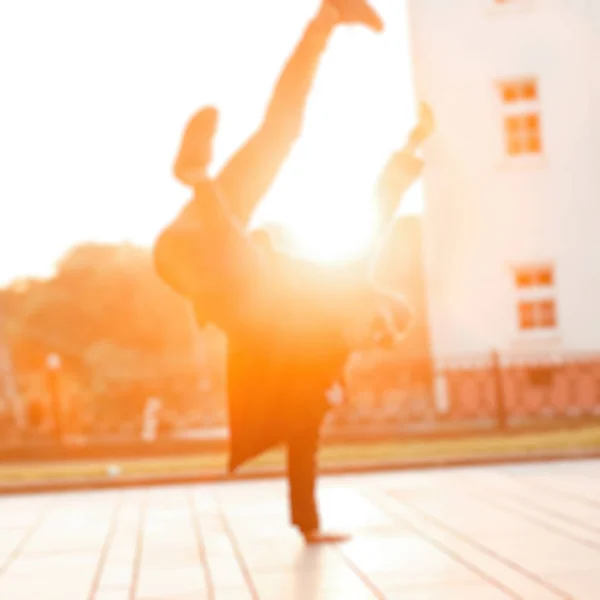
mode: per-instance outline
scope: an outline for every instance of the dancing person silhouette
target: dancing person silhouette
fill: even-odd
[[[212,140],[217,128],[218,112],[213,108],[205,108],[192,117],[185,130],[174,168],[175,175],[194,195],[175,220],[160,234],[153,249],[157,273],[173,288],[191,301],[199,326],[212,322],[223,330],[229,340],[227,372],[230,438],[229,472],[281,442],[287,446],[291,520],[308,543],[340,541],[343,537],[321,532],[315,493],[317,449],[320,425],[328,408],[326,392],[339,376],[350,349],[370,344],[392,343],[402,335],[411,315],[402,301],[378,289],[369,279],[369,263],[376,253],[376,243],[365,260],[345,266],[325,267],[314,265],[278,251],[265,233],[248,231],[250,217],[272,184],[301,133],[307,101],[321,56],[336,26],[361,25],[380,33],[384,24],[366,0],[324,0],[283,69],[259,128],[213,179],[207,173],[212,157]],[[377,185],[380,220],[377,238],[381,239],[404,190],[418,177],[423,164],[413,153],[430,132],[429,124],[422,119],[403,151],[393,155]]]

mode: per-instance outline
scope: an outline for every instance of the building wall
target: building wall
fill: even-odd
[[[505,352],[537,351],[583,351],[600,349],[600,257],[596,259],[600,222],[600,126],[594,109],[600,105],[600,75],[595,58],[600,57],[595,32],[600,33],[600,3],[589,0],[509,0],[503,4],[487,0],[411,0],[409,8],[417,96],[433,105],[439,127],[426,152],[424,234],[425,259],[433,352],[437,357],[477,354],[495,349]],[[522,78],[537,78],[541,119],[542,153],[513,158],[505,152],[503,105],[497,82]],[[539,262],[554,264],[558,327],[535,331],[522,331],[519,327],[513,266]]]

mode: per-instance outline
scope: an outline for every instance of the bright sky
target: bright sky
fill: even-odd
[[[17,0],[0,5],[0,284],[19,276],[49,274],[56,260],[73,244],[88,240],[148,244],[187,199],[187,191],[174,181],[170,172],[182,126],[193,111],[207,103],[215,103],[222,110],[215,160],[219,165],[257,125],[278,72],[318,5],[318,0],[105,0],[98,2],[75,0]],[[388,154],[403,142],[415,116],[404,0],[379,0],[374,2],[388,23],[383,37],[358,29],[340,30],[332,39],[311,98],[305,132],[281,176],[257,214],[256,221],[284,222],[306,241],[333,230],[331,256],[346,252],[368,234],[370,191]],[[419,210],[418,187],[408,202],[408,209]]]

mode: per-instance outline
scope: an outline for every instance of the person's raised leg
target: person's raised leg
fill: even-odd
[[[360,25],[380,32],[383,28],[382,21],[366,0],[323,0],[318,13],[309,24],[285,66],[276,84],[262,122],[258,129],[222,169],[216,180],[233,213],[245,227],[256,207],[273,183],[301,132],[308,98],[322,55],[335,28],[340,25]]]
[[[248,274],[260,272],[261,261],[248,238],[241,235],[254,209],[275,179],[293,144],[300,134],[306,103],[319,61],[334,28],[339,24],[359,24],[380,31],[383,23],[365,0],[324,0],[318,13],[308,27],[281,74],[261,125],[256,132],[225,166],[214,182],[207,181],[206,170],[212,156],[210,144],[216,127],[216,111],[205,108],[192,118],[184,134],[174,169],[176,177],[185,184],[194,188],[194,199],[171,226],[160,236],[155,247],[155,261],[159,272],[167,282],[179,292],[189,297],[196,297],[207,292],[218,295],[223,291],[223,284],[231,279],[247,278]],[[211,264],[208,256],[220,258]],[[246,261],[251,268],[241,267]]]

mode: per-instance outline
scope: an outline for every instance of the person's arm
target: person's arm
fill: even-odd
[[[355,312],[346,323],[352,323],[357,330],[346,329],[354,347],[360,346],[360,340],[379,346],[391,347],[406,336],[413,323],[413,313],[403,297],[391,292],[379,284],[378,263],[399,203],[404,193],[420,176],[424,163],[415,154],[424,141],[430,136],[434,128],[433,114],[428,105],[422,104],[420,108],[419,122],[411,132],[404,147],[390,158],[378,182],[377,193],[378,222],[373,245],[367,259],[365,279],[358,278],[357,292],[351,304]]]
[[[377,225],[375,239],[381,238],[385,233],[393,219],[404,195],[411,186],[418,180],[424,166],[424,161],[407,150],[403,149],[392,155],[385,167],[379,179],[376,190],[377,206]]]
[[[433,112],[427,104],[422,103],[420,107],[419,121],[411,132],[405,145],[400,151],[394,153],[386,165],[379,179],[376,190],[377,214],[378,218],[373,242],[369,256],[369,263],[368,268],[370,281],[376,286],[379,278],[378,268],[380,261],[380,257],[384,255],[384,251],[395,215],[404,194],[419,177],[424,166],[424,161],[416,156],[417,149],[433,134],[435,125]]]

